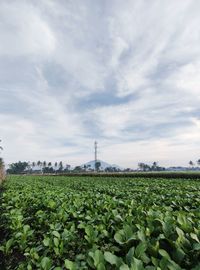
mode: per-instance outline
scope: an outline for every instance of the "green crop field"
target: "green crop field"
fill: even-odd
[[[132,178],[125,177],[111,178],[104,176],[100,177],[28,176],[11,176],[3,185],[0,196],[0,254],[1,264],[0,269],[52,269],[56,270],[63,269],[95,269],[102,270],[106,269],[135,270],[157,270],[200,269],[200,180],[184,179],[146,178]]]

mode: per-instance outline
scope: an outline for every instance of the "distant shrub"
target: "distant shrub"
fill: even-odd
[[[4,163],[2,158],[0,158],[0,185],[2,183],[5,178],[5,170]]]

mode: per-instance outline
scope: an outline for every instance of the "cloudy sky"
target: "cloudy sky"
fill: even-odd
[[[1,153],[7,163],[20,160],[31,160],[63,161],[73,165],[80,164],[93,159],[93,144],[96,139],[99,144],[99,158],[108,162],[118,164],[125,167],[136,167],[138,162],[148,162],[159,161],[160,165],[187,165],[189,160],[196,161],[200,156],[200,0],[194,0],[95,0],[39,0],[0,0],[0,138],[3,142],[4,151]]]

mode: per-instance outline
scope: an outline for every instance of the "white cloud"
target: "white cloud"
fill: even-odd
[[[193,0],[177,1],[169,0],[149,2],[144,0],[132,1],[105,1],[99,2],[90,0],[82,1],[58,1],[44,0],[37,2],[31,1],[0,1],[0,136],[4,144],[4,155],[7,162],[22,159],[45,159],[50,160],[62,159],[70,163],[82,163],[88,159],[92,159],[93,151],[92,146],[93,140],[97,138],[102,149],[100,158],[127,166],[136,165],[138,161],[160,161],[164,164],[187,164],[188,159],[198,158],[198,141],[200,113],[199,108],[200,91],[199,87],[200,75],[200,19],[199,14],[200,2]]]
[[[32,4],[27,3],[18,1],[15,5],[8,2],[1,3],[0,16],[1,20],[0,27],[0,36],[1,40],[0,49],[0,55],[7,55],[11,57],[20,56],[38,55],[42,58],[44,55],[48,55],[54,51],[56,45],[56,41],[54,35],[49,26],[43,19],[40,14],[38,10],[34,8]]]
[[[183,93],[189,95],[187,96],[192,96],[192,98],[199,99],[200,97],[200,65],[199,61],[198,63],[192,62],[194,63],[190,63],[183,66],[173,74],[171,78],[170,77],[171,83],[176,87],[177,91],[178,89],[182,91]]]

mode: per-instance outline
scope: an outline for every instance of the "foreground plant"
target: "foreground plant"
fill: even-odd
[[[6,269],[30,269],[58,270],[65,269],[74,270],[79,269],[118,270],[159,270],[200,269],[200,217],[199,213],[200,205],[200,181],[196,181],[180,179],[179,180],[138,178],[132,179],[122,177],[117,179],[101,177],[96,178],[68,177],[12,176],[4,184],[5,190],[0,199],[1,213],[0,230],[4,231],[4,237],[0,244],[0,251],[3,255]]]

